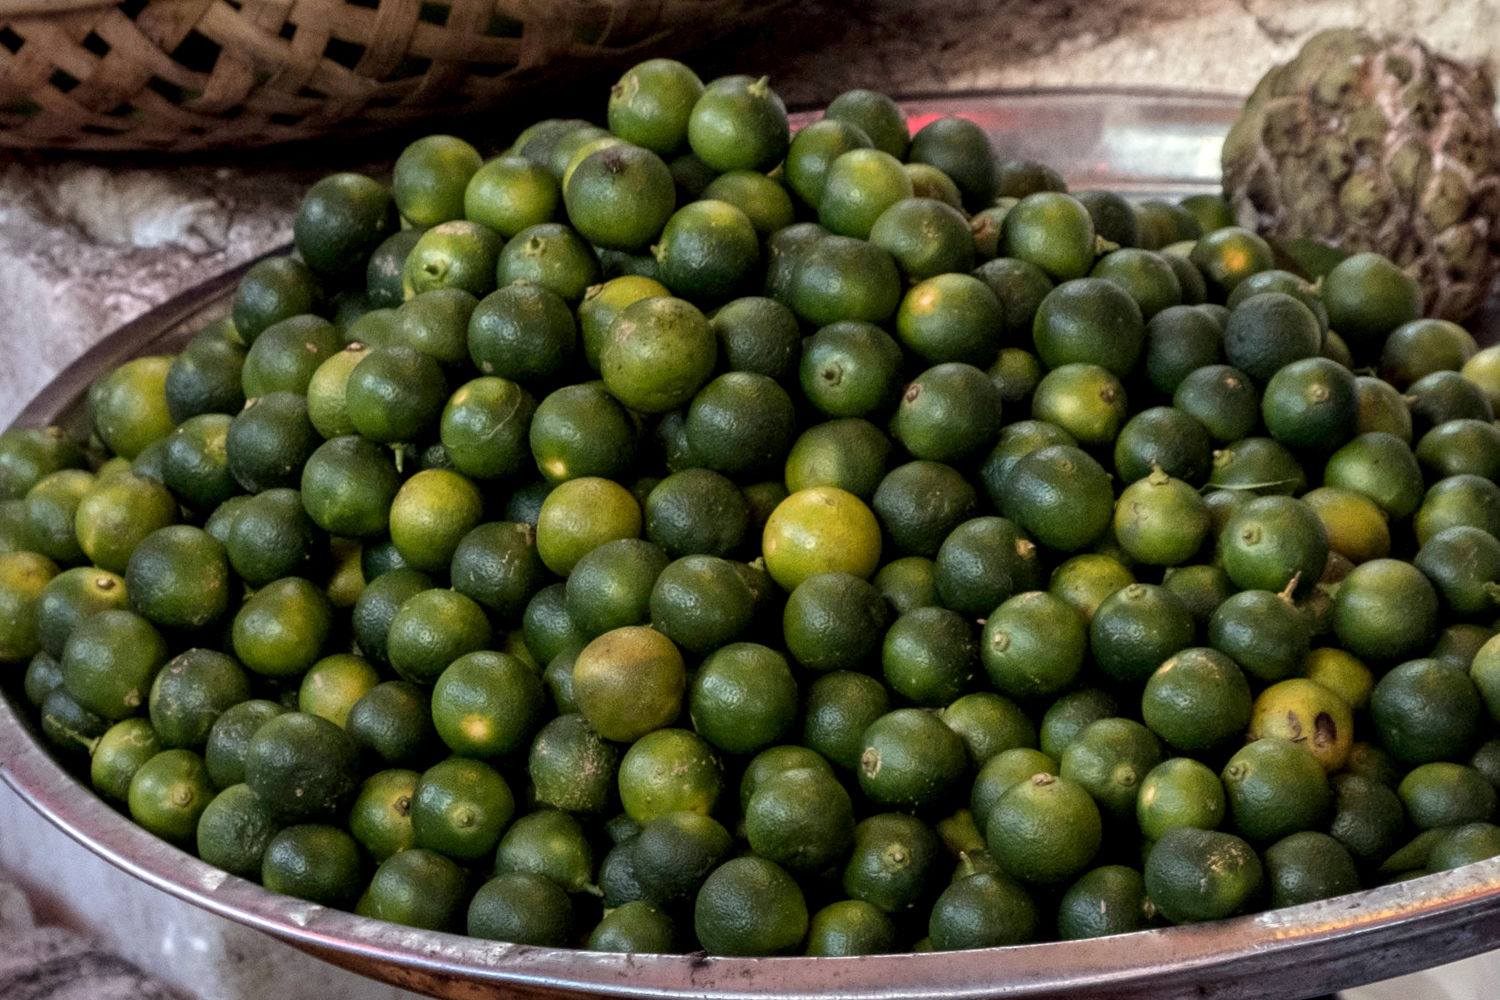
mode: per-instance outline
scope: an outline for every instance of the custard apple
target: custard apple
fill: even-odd
[[[1223,145],[1224,190],[1240,224],[1273,238],[1311,237],[1350,252],[1375,251],[1390,257],[1423,286],[1427,314],[1462,322],[1483,303],[1500,261],[1500,134],[1494,114],[1495,88],[1486,70],[1442,57],[1412,38],[1376,38],[1357,30],[1337,29],[1314,35],[1291,62],[1271,70],[1256,87]]]

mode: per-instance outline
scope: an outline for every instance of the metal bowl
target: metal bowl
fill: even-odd
[[[451,999],[496,996],[691,998],[695,1000],[883,1000],[1024,997],[1199,998],[1289,1000],[1362,984],[1464,958],[1500,945],[1500,859],[1319,902],[1229,920],[1088,940],[958,952],[831,958],[732,959],[689,955],[623,955],[500,944],[454,935],[412,930],[285,897],[217,870],[144,831],[99,798],[46,749],[14,685],[0,697],[0,778],[63,833],[153,888],[274,936],[331,963],[400,987]],[[914,124],[948,112],[972,117],[992,133],[1002,157],[1031,157],[1056,164],[1075,187],[1106,186],[1144,196],[1173,196],[1217,189],[1217,147],[1241,104],[1236,97],[1176,92],[1074,90],[951,96],[906,102]],[[221,276],[113,333],[62,373],[22,413],[15,426],[61,425],[81,430],[84,392],[93,378],[129,356],[177,349],[204,322],[225,312],[240,270]]]

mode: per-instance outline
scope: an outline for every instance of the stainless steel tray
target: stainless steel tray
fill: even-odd
[[[1295,1000],[1438,965],[1500,946],[1500,859],[1330,900],[1223,921],[1084,941],[947,953],[828,958],[727,959],[698,956],[617,955],[508,945],[398,927],[270,893],[255,884],[226,874],[146,833],[95,795],[46,750],[14,685],[0,695],[0,779],[67,836],[144,883],[143,892],[162,891],[269,934],[328,961],[390,984],[442,997],[541,996],[665,997],[710,1000],[856,1000],[1102,997],[1149,1000],[1214,997],[1223,1000]],[[992,133],[1002,156],[1041,159],[1058,167],[1075,187],[1106,187],[1143,196],[1173,196],[1216,189],[1218,144],[1239,109],[1240,99],[1224,95],[1130,90],[1065,90],[947,96],[906,102],[914,123],[947,112],[971,116]],[[93,378],[128,356],[174,350],[203,322],[226,311],[238,271],[220,276],[111,334],[59,375],[22,413],[15,425],[81,427],[83,395]]]

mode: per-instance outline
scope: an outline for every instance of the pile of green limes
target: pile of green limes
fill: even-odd
[[[1381,256],[1356,253],[1310,281],[1211,197],[1132,202],[1107,191],[1068,192],[1057,172],[1033,162],[999,162],[984,131],[956,116],[917,129],[887,96],[851,90],[795,135],[768,82],[735,75],[704,83],[680,62],[649,60],[610,90],[606,125],[549,118],[490,161],[459,137],[431,135],[404,148],[390,184],[343,172],[313,184],[295,215],[295,252],[250,267],[225,319],[207,325],[179,355],[134,358],[100,378],[89,393],[90,441],[29,429],[0,436],[0,650],[55,745],[143,827],[269,889],[398,923],[514,942],[620,951],[830,955],[979,947],[1110,934],[1321,899],[1499,854],[1500,556],[1500,355],[1451,322],[1423,318],[1418,284]]]

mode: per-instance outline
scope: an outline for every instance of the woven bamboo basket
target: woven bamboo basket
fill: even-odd
[[[132,0],[0,0],[0,147],[90,150],[184,150],[261,145],[333,134],[356,134],[489,108],[534,87],[656,55],[679,54],[786,1],[776,0]]]

